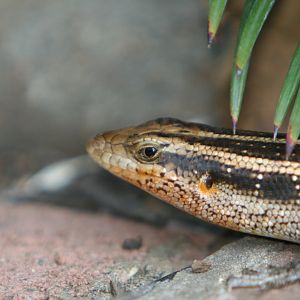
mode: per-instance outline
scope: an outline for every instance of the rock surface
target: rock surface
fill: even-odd
[[[14,205],[0,202],[0,250],[0,299],[46,299],[51,296],[66,299],[73,297],[97,297],[103,299],[121,291],[123,293],[190,264],[194,258],[204,258],[208,253],[207,245],[214,242],[216,236],[209,232],[199,230],[195,233],[177,227],[161,229],[149,225],[98,213],[87,213],[43,205],[31,204],[24,204]],[[142,246],[137,250],[128,250],[121,247],[126,238],[142,238]]]
[[[0,249],[0,299],[110,299],[117,296],[118,299],[269,299],[281,299],[288,296],[290,300],[299,298],[300,284],[295,283],[280,289],[262,290],[258,288],[247,289],[235,287],[246,285],[239,277],[243,274],[258,275],[263,274],[267,278],[271,277],[272,273],[266,275],[266,270],[274,270],[278,278],[278,271],[300,261],[300,250],[299,245],[252,237],[237,240],[222,247],[221,239],[226,244],[226,238],[219,232],[214,232],[202,226],[189,228],[170,223],[167,227],[161,228],[100,213],[81,212],[68,209],[35,204],[9,204],[2,201],[0,205]],[[124,239],[141,239],[140,249],[130,250],[123,248]],[[197,258],[205,267],[193,273],[190,265]],[[251,285],[255,280],[246,276]],[[277,285],[282,284],[282,280],[277,280]],[[230,286],[236,288],[230,290]]]

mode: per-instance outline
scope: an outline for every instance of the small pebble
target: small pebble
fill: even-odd
[[[142,244],[142,238],[140,237],[136,237],[138,238],[129,238],[124,240],[122,244],[122,248],[126,250],[136,250],[141,248]]]

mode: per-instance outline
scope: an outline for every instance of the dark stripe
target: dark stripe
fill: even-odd
[[[233,153],[238,155],[255,157],[256,158],[264,158],[276,161],[280,161],[285,160],[286,151],[285,148],[285,143],[256,141],[254,140],[249,141],[241,139],[222,138],[208,137],[203,137],[193,136],[186,134],[173,133],[161,132],[148,132],[145,136],[154,136],[164,138],[177,138],[188,144],[196,146],[198,144],[206,146],[216,147],[223,148],[227,148],[226,152]],[[289,161],[296,162],[300,162],[300,145],[296,145],[292,155],[290,156]]]
[[[187,143],[192,144],[196,144],[198,143],[202,145],[215,147],[226,148],[228,153],[234,153],[238,155],[247,156],[272,160],[277,161],[285,160],[286,150],[284,143],[273,143],[253,140],[249,141],[241,140],[235,140],[228,138],[206,138],[208,137],[200,138],[193,138],[195,137],[185,139]],[[289,160],[293,162],[300,162],[300,147],[298,144]]]
[[[231,166],[222,164],[219,161],[205,160],[203,156],[197,156],[189,158],[185,156],[167,152],[164,152],[161,157],[159,164],[163,166],[171,162],[178,168],[174,171],[181,172],[188,171],[190,176],[200,176],[206,172],[210,173],[215,181],[227,183],[233,185],[238,190],[242,190],[243,194],[247,195],[247,191],[252,190],[250,191],[259,190],[259,198],[277,200],[299,199],[298,191],[295,189],[295,185],[300,183],[298,182],[293,182],[289,176],[276,173],[268,174],[270,173],[263,173],[263,179],[252,178],[253,174],[257,174],[250,170],[244,168],[236,169]],[[260,184],[260,189],[256,188],[255,184]],[[231,168],[231,172],[227,173],[227,168]],[[193,172],[197,170],[197,175]]]

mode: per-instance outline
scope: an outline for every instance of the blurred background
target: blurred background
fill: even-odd
[[[0,149],[1,187],[5,189],[21,181],[51,163],[84,154],[86,140],[98,132],[139,123],[161,116],[168,116],[197,121],[219,126],[231,126],[228,105],[230,75],[235,38],[243,1],[230,1],[216,42],[211,49],[207,48],[206,32],[207,14],[207,1],[155,0],[115,0],[105,1],[55,0],[49,1],[27,0],[1,0],[0,5],[0,106],[0,120],[1,130]],[[246,90],[246,95],[239,128],[271,130],[275,104],[299,34],[297,24],[299,1],[289,0],[276,4],[256,46]]]

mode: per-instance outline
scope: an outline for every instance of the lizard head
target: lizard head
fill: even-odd
[[[190,162],[191,158],[188,153],[189,149],[193,152],[193,145],[187,142],[183,137],[194,136],[199,129],[191,123],[185,123],[176,119],[165,118],[151,121],[138,126],[108,132],[96,135],[96,137],[89,141],[87,145],[87,151],[94,160],[103,167],[115,175],[178,207],[182,207],[195,196],[195,190],[199,193],[199,175]],[[209,190],[212,186],[212,178],[208,175],[204,173],[202,175],[204,184],[202,188]]]

